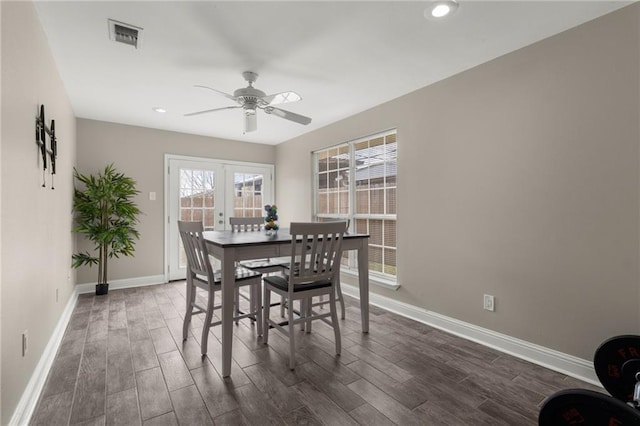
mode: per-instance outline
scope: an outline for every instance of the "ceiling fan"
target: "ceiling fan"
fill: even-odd
[[[207,86],[197,85],[195,87],[207,89],[215,92],[238,103],[238,105],[212,109],[189,113],[184,116],[191,116],[209,113],[223,110],[241,108],[244,110],[244,122],[245,132],[251,132],[257,129],[256,109],[262,109],[265,113],[270,114],[301,124],[306,125],[311,122],[311,118],[272,106],[301,100],[301,96],[295,92],[290,91],[267,95],[264,92],[253,87],[253,83],[257,80],[258,74],[250,71],[245,71],[242,76],[250,84],[245,88],[241,88],[234,91],[232,95]]]

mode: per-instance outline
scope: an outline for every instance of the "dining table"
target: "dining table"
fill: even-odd
[[[232,355],[235,272],[235,266],[238,261],[291,256],[291,246],[292,238],[288,229],[282,228],[276,232],[269,233],[263,231],[236,232],[228,230],[222,230],[204,231],[203,236],[207,244],[209,254],[220,261],[221,271],[222,315],[222,377],[229,377],[231,373]],[[348,232],[344,234],[342,246],[344,251],[351,250],[357,250],[357,262],[362,333],[369,333],[369,289],[368,256],[369,234]]]

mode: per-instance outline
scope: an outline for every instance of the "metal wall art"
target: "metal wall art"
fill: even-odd
[[[42,159],[43,175],[43,182],[42,187],[46,187],[46,176],[47,164],[50,163],[51,185],[51,189],[54,190],[54,175],[56,174],[57,140],[55,134],[55,120],[51,120],[50,128],[46,126],[45,119],[44,105],[41,105],[39,115],[36,116],[36,142],[40,149]],[[47,134],[49,137],[49,148],[47,148]],[[49,157],[49,163],[47,160]]]

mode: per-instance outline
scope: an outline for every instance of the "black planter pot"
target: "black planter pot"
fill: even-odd
[[[108,294],[109,284],[110,283],[106,283],[104,284],[96,284],[96,294],[97,296],[101,295],[105,295]]]

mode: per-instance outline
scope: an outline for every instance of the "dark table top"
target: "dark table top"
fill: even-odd
[[[290,244],[292,239],[291,235],[288,228],[282,228],[274,235],[267,235],[266,231],[253,231],[243,232],[221,231],[205,231],[203,234],[205,239],[209,242],[217,246],[223,247],[232,246],[247,246],[265,244]],[[359,238],[368,238],[369,234],[349,233],[344,233],[344,239]]]

